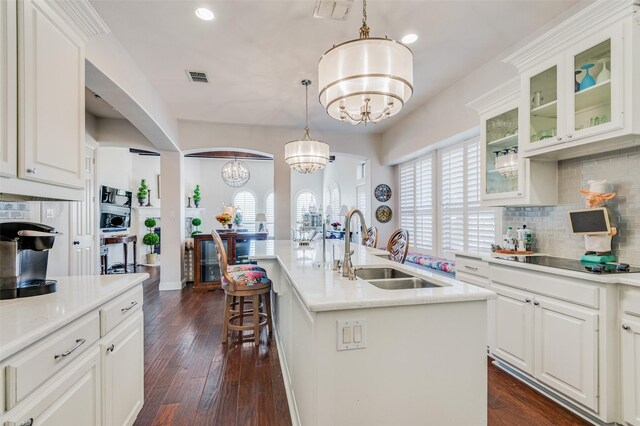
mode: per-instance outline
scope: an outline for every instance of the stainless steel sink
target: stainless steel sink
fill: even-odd
[[[371,284],[381,289],[387,290],[406,289],[428,288],[432,288],[441,287],[440,285],[427,281],[423,279],[414,277],[408,278],[384,279],[379,280],[375,280],[367,281]]]
[[[390,290],[441,287],[444,285],[437,284],[411,274],[392,267],[364,267],[366,268],[356,269],[356,276],[381,289]]]
[[[356,276],[364,280],[392,279],[401,278],[409,278],[413,276],[404,272],[393,268],[387,267],[380,267],[378,268],[370,268],[356,269]]]

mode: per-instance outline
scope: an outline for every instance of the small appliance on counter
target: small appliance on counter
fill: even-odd
[[[55,232],[54,228],[43,224],[24,222],[9,222],[0,224],[0,299],[9,299],[33,296],[51,293],[56,291],[56,280],[46,280],[49,251],[53,246],[56,236],[61,234]]]

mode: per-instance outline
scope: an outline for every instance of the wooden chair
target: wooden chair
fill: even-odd
[[[405,229],[397,229],[392,235],[389,240],[387,245],[387,249],[390,253],[390,259],[400,263],[404,263],[408,253],[409,245],[409,232]]]
[[[377,227],[373,226],[369,228],[368,228],[367,232],[368,234],[368,238],[365,242],[364,240],[364,245],[370,247],[375,248],[377,247],[378,237],[378,231]]]
[[[253,331],[253,340],[255,345],[259,345],[260,331],[263,326],[268,326],[268,338],[270,338],[272,327],[272,320],[270,300],[271,282],[268,278],[264,269],[244,270],[232,272],[227,262],[227,256],[222,240],[216,231],[211,231],[216,250],[222,278],[222,286],[225,292],[223,330],[223,339],[229,342],[229,331],[239,331],[241,338],[244,331]],[[252,307],[249,311],[245,311],[245,298],[250,298]],[[249,325],[243,325],[244,317],[251,317],[253,322]],[[260,313],[260,296],[263,300],[266,313]],[[236,298],[240,299],[237,303]],[[237,309],[233,308],[237,305]]]

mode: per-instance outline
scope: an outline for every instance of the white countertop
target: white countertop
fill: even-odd
[[[396,290],[383,290],[359,278],[355,281],[351,281],[331,270],[317,267],[322,260],[322,241],[314,241],[310,247],[299,248],[296,242],[281,240],[255,241],[252,245],[250,257],[255,260],[268,259],[277,259],[284,272],[288,276],[294,287],[309,311],[326,311],[393,306],[473,301],[491,299],[495,297],[495,293],[474,285],[468,284],[414,267],[393,262],[380,256],[389,254],[383,250],[367,248],[359,244],[351,243],[351,249],[355,251],[352,260],[354,266],[393,266],[419,276],[443,287]],[[332,247],[336,245],[336,257],[341,259],[344,251],[344,240],[327,240],[327,261],[332,260]],[[277,281],[273,287],[277,292]]]
[[[67,277],[50,277],[57,280],[57,291],[51,294],[0,301],[0,361],[5,359],[67,324],[102,305],[150,277],[145,272],[136,274],[121,274]]]
[[[640,273],[616,274],[606,273],[600,274],[574,271],[570,270],[539,265],[503,259],[495,256],[486,256],[483,260],[491,263],[537,271],[547,273],[603,283],[618,284],[623,284],[640,287]]]

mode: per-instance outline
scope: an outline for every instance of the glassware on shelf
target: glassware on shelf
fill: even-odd
[[[578,92],[580,89],[580,83],[577,79],[578,75],[582,73],[582,70],[575,70],[574,73],[575,73],[574,88],[574,92]]]
[[[602,63],[602,69],[598,75],[596,79],[596,84],[600,84],[607,81],[611,79],[611,73],[609,69],[607,68],[607,64],[608,58],[604,58],[600,60],[599,59],[598,63]]]
[[[531,105],[533,109],[537,108],[543,105],[544,98],[543,96],[543,92],[539,90],[533,93],[532,101]]]
[[[580,68],[585,70],[585,75],[581,81],[580,84],[580,89],[581,91],[593,86],[596,84],[595,80],[589,73],[589,69],[593,67],[594,65],[593,63],[589,63],[582,66]]]

